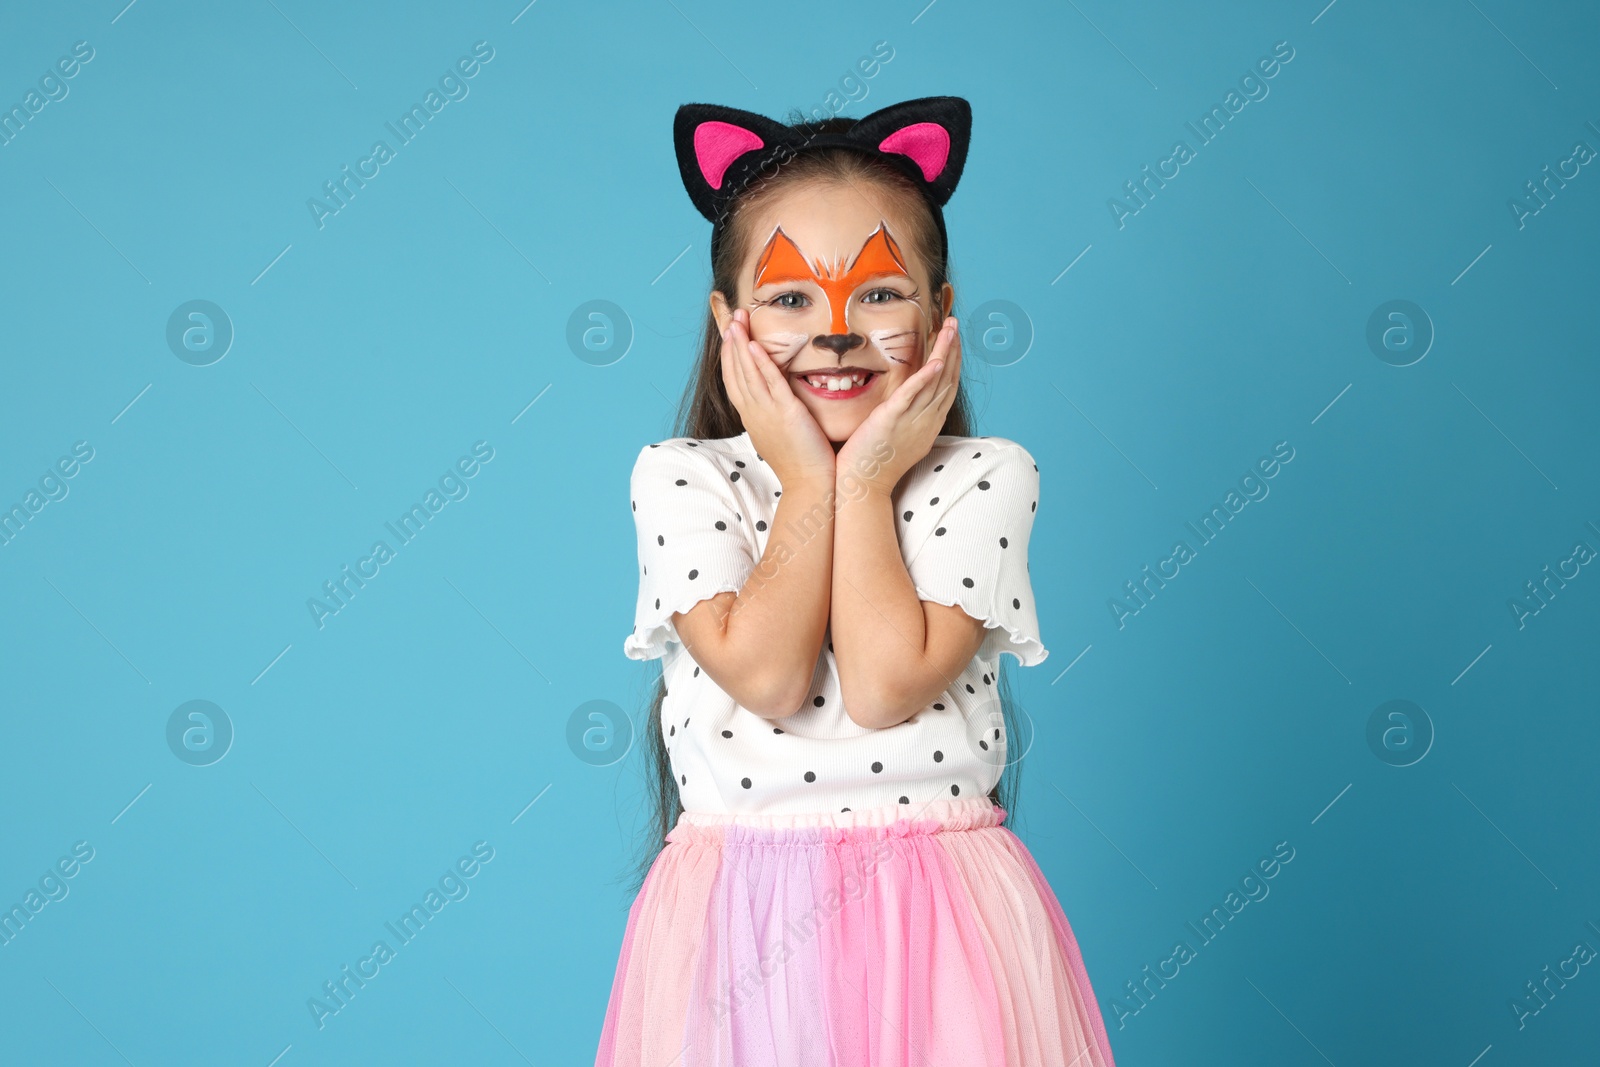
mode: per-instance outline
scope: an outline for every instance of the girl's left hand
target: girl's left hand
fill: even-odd
[[[907,379],[863,421],[840,449],[837,458],[837,477],[842,479],[849,474],[866,487],[889,496],[905,472],[927,455],[942,428],[959,386],[961,355],[959,324],[953,316],[945,318],[925,364]]]

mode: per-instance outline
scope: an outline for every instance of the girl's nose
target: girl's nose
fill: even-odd
[[[835,356],[841,358],[847,352],[864,344],[864,339],[861,335],[854,333],[836,334],[817,335],[813,340],[813,345],[824,350],[833,352]]]

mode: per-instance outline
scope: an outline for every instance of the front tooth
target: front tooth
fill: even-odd
[[[841,391],[844,387],[844,380],[836,377],[829,377],[827,387],[829,391]]]

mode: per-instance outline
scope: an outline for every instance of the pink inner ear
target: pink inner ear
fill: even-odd
[[[749,130],[722,121],[708,121],[697,125],[694,134],[694,147],[698,165],[708,183],[714,188],[720,188],[726,171],[733,161],[746,152],[763,147],[764,143],[761,138]]]
[[[916,162],[928,182],[934,181],[943,170],[949,157],[951,140],[948,131],[937,123],[923,122],[904,127],[884,139],[878,147],[882,151],[906,155]]]

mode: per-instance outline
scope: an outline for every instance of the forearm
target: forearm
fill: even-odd
[[[892,499],[883,490],[871,489],[853,499],[842,500],[836,513],[831,608],[832,637],[844,704],[852,719],[860,725],[879,729],[900,723],[935,699],[951,683],[929,656],[929,620],[904,562],[896,530]]]
[[[736,596],[723,595],[679,617],[679,629],[697,663],[742,706],[766,718],[782,718],[798,710],[810,688],[829,619],[834,536],[831,482],[818,480],[786,484],[774,516],[765,551]]]

